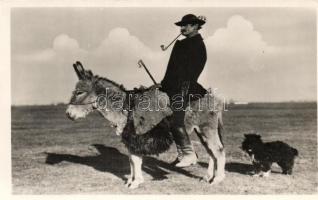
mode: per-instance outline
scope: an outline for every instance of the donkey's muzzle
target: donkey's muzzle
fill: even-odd
[[[74,117],[75,116],[72,116],[70,112],[66,111],[66,115],[69,119],[74,120],[75,120]]]
[[[67,109],[66,110],[66,116],[70,119],[75,121],[76,120],[81,118],[85,118],[86,115],[84,111],[79,108],[75,107],[77,106],[69,105]]]

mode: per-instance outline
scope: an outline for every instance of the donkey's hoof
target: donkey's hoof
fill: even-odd
[[[140,184],[144,182],[143,180],[137,180],[139,179],[132,181],[131,183],[127,185],[129,189],[134,189],[138,188]]]
[[[135,189],[139,187],[139,184],[137,184],[133,182],[134,183],[132,183],[127,187],[130,189]]]
[[[138,188],[141,183],[135,181],[130,184],[128,186],[129,189],[134,189]]]
[[[261,177],[262,175],[262,173],[256,173],[251,175],[254,177]]]
[[[216,185],[223,181],[224,177],[225,179],[225,174],[217,176],[216,176],[210,184],[211,185]]]
[[[125,186],[128,187],[130,186],[132,182],[132,178],[130,178],[126,181]]]
[[[213,177],[207,175],[203,177],[200,179],[200,182],[210,183],[212,181]]]

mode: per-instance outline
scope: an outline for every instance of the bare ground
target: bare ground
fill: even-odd
[[[199,155],[199,164],[185,169],[176,168],[169,164],[174,160],[176,153],[174,144],[167,153],[156,156],[145,158],[143,168],[145,183],[135,190],[129,190],[123,186],[129,173],[129,164],[126,150],[124,146],[106,121],[96,114],[90,115],[86,120],[78,122],[72,122],[65,117],[65,105],[53,106],[38,106],[12,107],[12,184],[14,194],[317,194],[317,126],[316,103],[289,103],[287,104],[251,104],[244,106],[228,107],[229,111],[224,113],[224,120],[225,126],[224,141],[227,153],[226,178],[220,185],[212,186],[199,180],[206,172],[208,157],[195,135],[191,135],[196,150]],[[248,174],[252,169],[249,159],[245,156],[240,148],[245,133],[257,131],[265,141],[282,140],[297,148],[300,154],[295,163],[294,174],[290,176],[282,175],[279,167],[274,164],[272,176],[266,178],[253,177]]]

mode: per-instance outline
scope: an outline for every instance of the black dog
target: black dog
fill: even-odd
[[[260,135],[254,134],[245,134],[245,139],[242,143],[242,148],[251,158],[253,164],[255,168],[255,175],[260,176],[269,176],[271,169],[272,163],[276,162],[282,169],[282,174],[292,174],[292,171],[294,163],[294,158],[298,155],[298,151],[294,148],[283,142],[279,141],[264,143],[263,142]]]

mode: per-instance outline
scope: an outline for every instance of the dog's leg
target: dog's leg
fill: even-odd
[[[265,177],[269,177],[271,172],[271,170],[269,170],[264,172],[263,172],[262,176]]]
[[[252,162],[254,169],[254,174],[253,172],[252,176],[258,177],[262,175],[261,168],[261,167],[260,163],[254,161],[254,155],[251,156],[253,156],[252,161]]]
[[[289,159],[291,160],[287,160],[276,163],[282,168],[282,173],[286,175],[290,175],[292,174],[292,170],[294,165],[294,159]]]
[[[269,177],[271,170],[272,163],[270,162],[263,162],[261,165],[261,177]]]
[[[130,174],[128,179],[125,185],[127,187],[129,187],[131,184],[135,177],[134,171],[135,172],[134,168],[134,164],[131,157],[131,154],[129,154],[129,158],[130,170]]]
[[[127,186],[131,189],[134,189],[138,187],[140,184],[144,182],[144,179],[142,173],[142,156],[138,156],[138,155],[131,154],[131,158],[133,165],[133,171],[134,176],[131,183]]]
[[[257,173],[252,176],[265,177],[269,177],[269,176],[271,173],[271,169],[272,163],[270,162],[263,162],[259,164],[258,173]]]
[[[284,170],[284,172],[283,173],[287,175],[291,175],[293,170],[294,161],[292,161],[292,164],[291,162],[289,166],[288,164],[288,168]]]
[[[292,168],[288,169],[285,173],[282,174],[291,175],[292,173]]]

